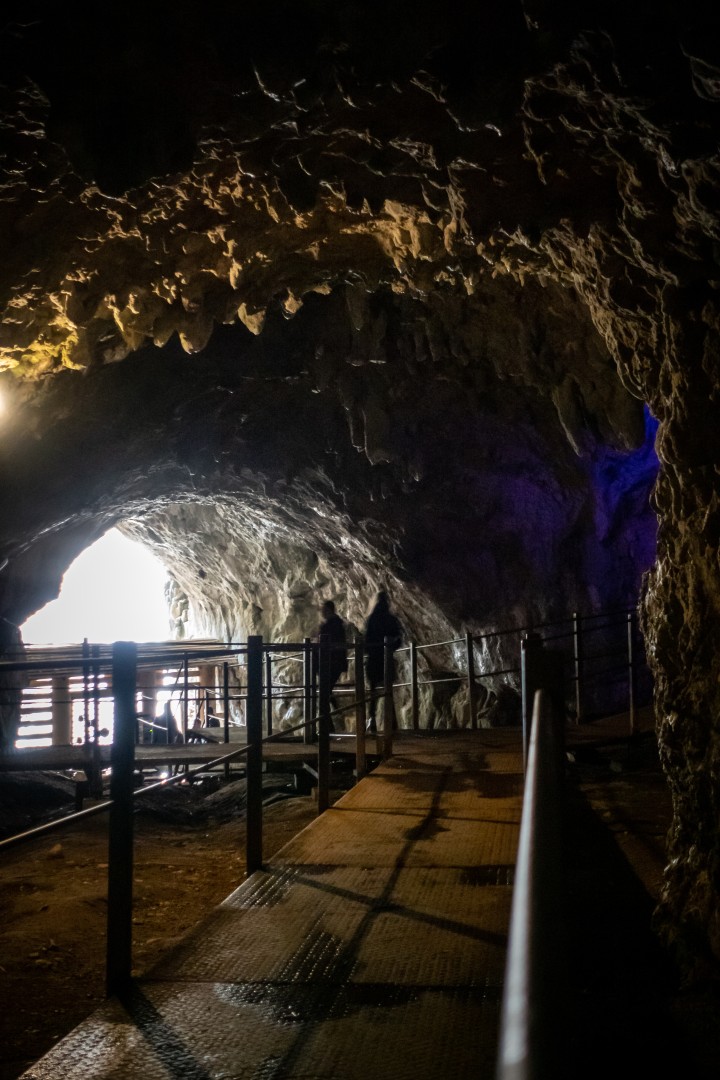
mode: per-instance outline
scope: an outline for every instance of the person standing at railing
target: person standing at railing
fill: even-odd
[[[348,668],[346,631],[344,622],[336,612],[334,601],[328,600],[323,602],[320,609],[321,621],[315,636],[315,641],[322,641],[330,647],[329,664],[330,701],[333,710],[338,709],[338,703],[332,692],[341,675],[347,672]],[[317,677],[317,654],[316,655],[314,673]],[[330,724],[330,731],[334,731],[334,725],[331,719]]]
[[[376,718],[378,694],[378,688],[384,686],[385,676],[385,639],[389,638],[392,654],[401,645],[403,636],[401,624],[391,610],[387,592],[383,590],[378,593],[367,620],[365,629],[366,663],[366,673],[370,691],[368,731],[377,732]],[[391,703],[393,728],[398,728],[393,703]],[[391,680],[395,680],[395,663],[393,655],[391,662]]]
[[[164,707],[163,712],[156,716],[153,722],[152,737],[152,743],[155,745],[178,745],[183,743],[184,739],[174,715],[170,704],[168,701]]]

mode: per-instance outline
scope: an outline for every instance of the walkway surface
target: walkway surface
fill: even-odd
[[[187,1080],[384,1080],[492,1077],[522,794],[522,756],[518,729],[459,734],[406,735],[395,741],[395,754],[270,859],[263,870],[250,877],[122,1000],[110,1000],[27,1072],[25,1080],[68,1080],[183,1077]]]

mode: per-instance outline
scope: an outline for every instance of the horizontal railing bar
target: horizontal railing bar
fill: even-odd
[[[14,836],[0,841],[0,851],[30,840],[42,834],[72,825],[76,821],[86,817],[108,811],[114,801],[109,799],[102,803],[82,810]],[[246,744],[229,753],[175,776],[166,778],[148,786],[136,789],[133,793],[133,798],[139,798],[153,791],[182,782],[193,776],[224,764],[248,752],[251,744]],[[307,722],[302,722],[297,725],[265,737],[260,741],[261,745],[278,739],[308,726]]]
[[[416,645],[416,649],[419,651],[435,647],[439,647],[452,644],[465,643],[465,638],[457,638],[455,639],[450,639],[446,641],[442,641]]]
[[[8,838],[0,840],[0,852],[9,848],[31,840],[47,833],[72,824],[77,821],[107,811],[112,803],[108,801],[76,812],[66,817],[49,822]]]

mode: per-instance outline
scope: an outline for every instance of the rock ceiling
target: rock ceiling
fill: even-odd
[[[390,582],[407,622],[418,634],[632,600],[659,542],[644,609],[646,640],[655,669],[662,746],[676,807],[666,905],[678,942],[699,940],[706,955],[720,954],[718,771],[720,767],[719,662],[718,358],[720,57],[718,27],[692,3],[346,3],[72,5],[30,2],[7,4],[2,29],[0,207],[0,390],[11,407],[1,431],[3,610],[19,621],[53,593],[73,556],[116,521],[163,554],[207,629],[300,633],[319,594],[334,595],[356,624],[372,589]],[[661,475],[648,507],[655,472],[642,405],[657,419]]]

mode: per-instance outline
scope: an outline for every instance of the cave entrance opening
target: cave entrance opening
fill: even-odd
[[[147,547],[125,537],[116,529],[111,529],[76,558],[64,575],[59,596],[29,618],[21,627],[24,642],[34,644],[58,644],[79,643],[86,639],[97,643],[119,640],[158,642],[171,638],[167,594],[168,572],[161,562]]]

